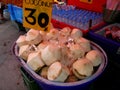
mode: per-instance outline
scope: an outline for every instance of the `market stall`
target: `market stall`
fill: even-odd
[[[103,19],[107,16],[105,16],[104,9],[106,4],[108,0],[88,0],[90,1],[84,0],[67,0],[66,3],[54,4],[52,6],[52,18],[50,22],[52,22],[49,33],[44,32],[42,32],[46,30],[46,28],[42,31],[39,32],[33,29],[31,29],[24,35],[20,36],[16,42],[14,43],[13,50],[14,55],[16,56],[21,65],[23,71],[28,73],[26,75],[30,75],[33,80],[37,83],[39,87],[46,90],[50,90],[57,89],[57,90],[66,89],[73,90],[73,89],[77,90],[81,89],[82,90],[88,89],[86,90],[88,90],[92,87],[89,87],[90,83],[91,82],[104,72],[104,70],[109,62],[111,61],[117,65],[117,67],[120,63],[119,59],[120,57],[120,46],[119,42],[120,40],[119,36],[120,34],[113,35],[116,31],[119,33],[120,26],[119,23],[119,19],[117,22],[115,19],[110,22],[109,22]],[[79,42],[79,44],[83,45],[83,47],[86,46],[86,41],[87,43],[87,50],[89,46],[91,51],[92,50],[98,50],[102,56],[102,61],[97,61],[100,62],[97,67],[93,66],[92,67],[89,65],[91,69],[86,72],[84,72],[88,69],[84,70],[83,67],[87,68],[77,62],[80,57],[85,58],[89,50],[88,51],[82,50],[80,49],[82,48],[77,48]],[[21,5],[15,4],[8,4],[9,9],[12,14],[10,14],[15,16],[11,16],[11,20],[14,20],[20,23],[23,23],[23,9]],[[73,68],[69,69],[67,70],[69,71],[72,69],[72,74],[74,78],[73,83],[71,82],[67,82],[71,74],[69,74],[65,68],[61,68],[67,63],[63,59],[59,58],[61,56],[60,51],[62,51],[62,55],[63,55],[65,60],[72,58],[69,62],[75,59],[75,65],[72,62],[69,66]],[[42,20],[39,13],[38,18],[39,16],[40,22],[38,19],[38,26],[42,24],[43,26],[45,21],[46,20]],[[35,21],[29,21],[29,19],[25,19],[28,23],[27,24],[35,25]],[[60,75],[56,74],[55,78],[48,76],[57,72],[61,74]],[[118,5],[120,5],[119,1],[118,4],[112,4],[115,5],[115,11],[119,10],[118,9]],[[51,71],[47,72],[47,73],[51,73],[46,75],[46,69],[47,68],[52,68],[52,70]],[[43,70],[45,66],[45,76],[43,75],[42,77],[41,73]],[[82,67],[84,73],[82,74],[81,75],[82,69],[80,73],[79,71]],[[58,66],[57,65],[61,67],[58,67],[59,72],[55,69],[54,68]],[[115,32],[111,32],[111,28],[115,29]],[[37,22],[36,18],[31,18]],[[33,66],[37,63],[36,62],[40,64],[35,66]],[[81,44],[82,42],[83,40],[85,44]],[[88,79],[84,77],[88,75]],[[76,39],[83,39],[80,41]],[[81,68],[77,67],[78,66],[76,65],[81,66]],[[48,7],[50,6],[46,4],[47,8]],[[111,37],[113,37],[114,38],[110,40]],[[41,57],[39,57],[39,54],[41,54]],[[112,61],[114,57],[115,61]],[[52,72],[53,69],[53,71],[55,70],[56,72]],[[117,13],[113,11],[112,13]],[[116,16],[120,15],[118,13]],[[65,59],[65,56],[69,56],[67,57]],[[107,38],[107,36],[110,37],[110,38]],[[37,60],[41,60],[42,61],[37,61]],[[43,14],[41,15],[45,15],[47,14]],[[38,49],[40,49],[39,53]],[[61,61],[63,65],[61,65]],[[25,44],[25,47],[21,47],[24,46]],[[35,29],[37,28],[36,26]],[[107,59],[109,58],[110,60]],[[53,62],[58,62],[56,63]],[[89,71],[89,76],[88,74]]]

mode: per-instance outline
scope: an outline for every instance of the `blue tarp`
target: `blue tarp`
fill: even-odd
[[[8,10],[10,14],[10,18],[12,21],[16,21],[22,23],[23,21],[23,9],[22,8],[12,4],[8,4]]]

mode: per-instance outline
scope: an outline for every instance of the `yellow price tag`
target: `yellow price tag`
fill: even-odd
[[[23,19],[23,23],[24,27],[33,28],[39,30],[48,31],[50,30],[50,26],[52,14],[52,6],[53,0],[23,0],[23,14],[24,12]]]
[[[89,3],[87,4],[92,4],[93,0],[80,0],[80,2]]]

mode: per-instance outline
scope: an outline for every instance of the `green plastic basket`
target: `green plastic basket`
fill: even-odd
[[[39,86],[38,85],[30,75],[25,71],[23,67],[20,68],[20,69],[23,79],[24,82],[28,89],[29,90],[41,90]]]

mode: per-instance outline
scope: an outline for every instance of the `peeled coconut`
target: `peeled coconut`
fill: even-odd
[[[82,58],[85,54],[84,48],[82,47],[78,44],[72,44],[71,46],[70,44],[69,50],[70,48],[70,53],[72,58],[75,59]]]
[[[83,34],[81,30],[76,28],[74,28],[71,33],[71,37],[74,39],[78,39],[83,36]]]
[[[78,39],[77,38],[76,43],[77,43],[81,45],[84,49],[85,52],[87,52],[91,50],[91,48],[90,41],[82,37]]]
[[[61,58],[61,51],[59,46],[50,44],[51,45],[49,45],[43,49],[41,53],[41,57],[45,64],[49,66],[50,65],[54,62],[60,60]]]
[[[31,29],[27,32],[26,37],[26,42],[27,40],[29,44],[35,44],[35,45],[39,44],[42,40],[42,36],[39,32],[38,30]]]
[[[35,48],[33,46],[29,45],[24,45],[20,47],[19,52],[19,57],[20,57],[26,61],[27,61],[28,56],[30,53],[35,51]]]
[[[48,76],[47,74],[48,80],[54,81],[63,82],[66,80],[70,73],[69,74],[69,69],[61,64],[60,62],[54,62],[48,69]]]
[[[26,40],[26,36],[24,35],[20,35],[16,42],[16,44],[20,47],[24,45],[27,45],[28,43]]]
[[[32,70],[37,71],[39,70],[45,65],[41,58],[40,53],[41,52],[33,52],[29,54],[27,61],[27,63]]]
[[[97,50],[93,50],[89,51],[86,55],[86,58],[92,62],[93,66],[97,66],[101,64],[102,62],[102,57],[99,51]]]
[[[93,70],[93,66],[91,62],[90,60],[89,62],[89,60],[85,58],[82,58],[74,62],[72,68],[74,69],[72,69],[75,76],[79,78],[79,79],[83,79],[88,77],[92,75],[94,68]]]

